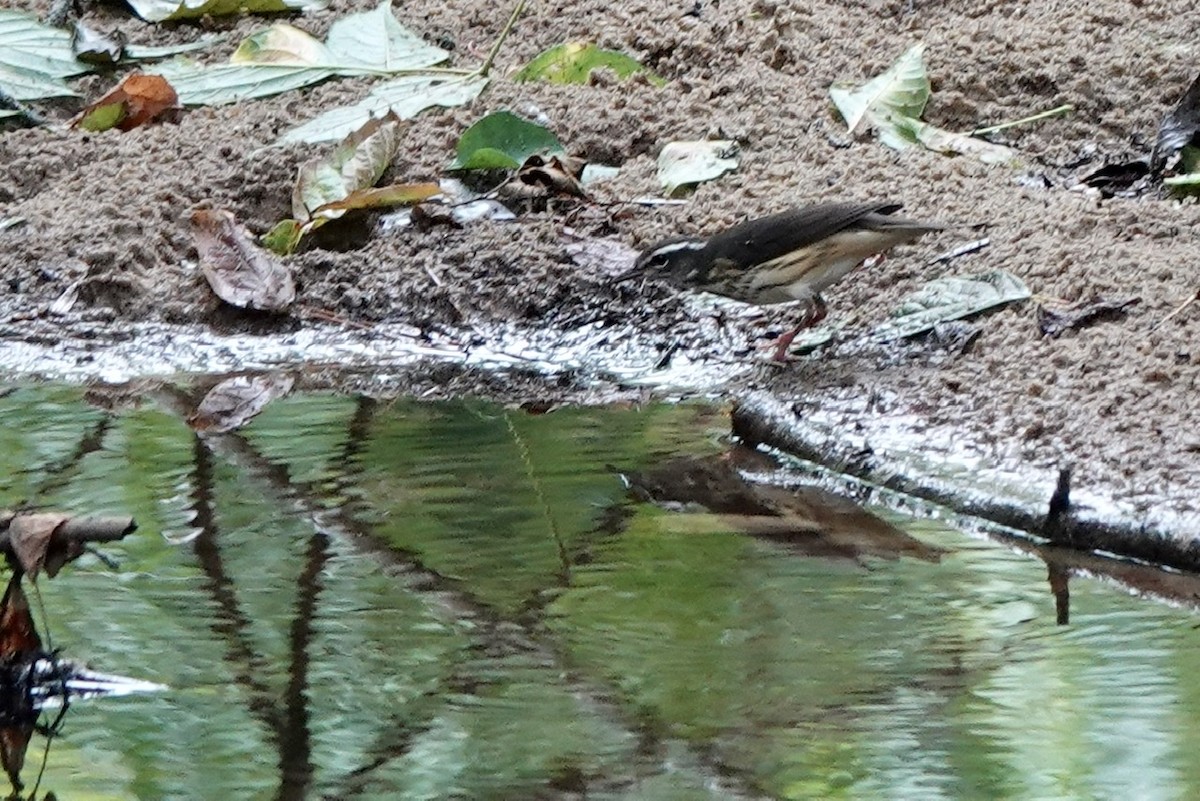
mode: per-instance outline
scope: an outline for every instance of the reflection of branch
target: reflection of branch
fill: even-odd
[[[435,708],[441,701],[435,693],[428,692],[406,703],[403,709],[388,716],[386,720],[381,718],[379,732],[373,743],[363,749],[364,754],[369,757],[369,761],[348,771],[337,790],[327,794],[324,798],[345,801],[362,796],[370,790],[374,772],[392,761],[410,753],[414,742],[418,736],[428,731],[435,716]],[[419,700],[421,707],[415,714],[412,708]],[[419,717],[424,722],[415,724],[414,719]]]
[[[1062,565],[1052,561],[1048,563],[1048,576],[1051,592],[1055,599],[1056,621],[1058,625],[1069,625],[1070,608],[1069,577],[1071,573]]]
[[[505,410],[502,415],[511,436],[517,448],[528,478],[536,495],[546,521],[547,528],[556,546],[560,566],[559,581],[562,588],[570,587],[570,576],[571,562],[562,536],[549,503],[546,497],[541,483],[535,471],[531,454],[525,440],[517,430],[509,413]]]
[[[343,469],[335,482],[293,482],[286,467],[264,457],[251,443],[235,432],[205,435],[202,443],[250,476],[260,480],[282,505],[310,518],[314,530],[344,546],[374,557],[387,572],[413,590],[434,614],[457,621],[471,621],[474,636],[489,656],[518,655],[562,672],[562,688],[591,713],[635,734],[649,730],[629,710],[616,703],[611,689],[592,687],[568,668],[561,644],[548,637],[540,627],[498,618],[494,609],[474,599],[456,579],[448,578],[422,564],[418,554],[391,547],[374,536],[372,525],[356,519],[342,497],[329,497],[347,484],[357,468],[353,458],[366,438],[375,406],[368,400],[359,405],[350,427],[351,439],[342,458]],[[719,795],[733,800],[758,797],[751,791],[738,786],[751,781],[735,767],[722,763],[700,747],[684,741],[656,736],[648,746],[658,752],[672,752],[672,759]],[[396,721],[397,730],[382,732],[366,764],[348,773],[351,790],[366,783],[373,772],[404,752],[417,730],[410,721]],[[192,411],[185,397],[179,391],[168,389],[158,395],[158,400],[182,419]],[[640,777],[643,764],[649,770],[661,769],[656,755],[629,767],[630,774]]]
[[[200,437],[195,437],[193,447],[195,466],[192,485],[193,508],[200,533],[193,541],[193,550],[207,579],[207,585],[219,614],[212,627],[228,643],[226,661],[234,666],[236,680],[248,688],[249,706],[261,719],[273,735],[278,735],[281,719],[276,711],[272,691],[255,677],[260,674],[265,675],[269,666],[253,649],[246,634],[251,622],[241,610],[231,579],[225,572],[217,538],[217,530],[212,511],[213,478],[211,454]]]
[[[82,543],[87,542],[111,542],[120,540],[138,528],[132,517],[112,517],[84,516],[65,520],[55,531],[55,536],[63,539]],[[9,510],[0,510],[0,551],[11,552],[11,544],[8,529],[13,520],[24,512]]]
[[[61,460],[41,468],[40,472],[48,477],[35,488],[35,496],[44,496],[67,485],[75,474],[86,456],[102,449],[104,439],[112,423],[111,415],[104,414],[93,428],[83,433],[75,449]]]
[[[285,801],[305,799],[312,779],[311,738],[306,691],[308,687],[309,648],[313,633],[313,621],[322,585],[320,577],[330,557],[328,537],[315,531],[309,543],[306,566],[297,579],[299,594],[296,612],[290,631],[290,653],[289,680],[284,696],[285,712],[282,728],[279,733],[280,768],[281,782],[276,798]]]

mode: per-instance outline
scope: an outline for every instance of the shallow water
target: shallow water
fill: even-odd
[[[52,645],[98,669],[170,685],[168,692],[74,704],[50,750],[42,786],[64,798],[577,798],[1199,798],[1200,638],[1192,610],[1136,597],[1114,582],[1074,580],[1070,624],[1058,626],[1045,563],[1021,551],[926,520],[875,510],[924,544],[895,559],[886,547],[821,550],[806,540],[745,534],[744,519],[634,501],[617,471],[650,470],[670,457],[721,453],[728,422],[723,410],[697,405],[561,410],[538,416],[479,402],[428,403],[303,394],[277,401],[238,433],[198,438],[183,422],[196,396],[150,384],[118,393],[56,387],[15,387],[0,402],[0,481],[8,507],[23,502],[79,513],[135,515],[140,531],[103,551],[120,562],[115,570],[89,555],[39,586]],[[35,737],[23,777],[32,783],[44,743]]]

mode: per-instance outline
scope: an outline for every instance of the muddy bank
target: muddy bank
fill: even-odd
[[[545,115],[560,140],[592,160],[621,166],[620,176],[595,190],[603,205],[656,193],[653,158],[667,141],[720,135],[742,143],[741,170],[700,188],[684,207],[561,204],[505,222],[452,229],[378,231],[371,215],[332,239],[320,236],[293,259],[302,305],[348,322],[342,329],[300,312],[286,319],[254,319],[222,310],[204,285],[184,219],[197,207],[226,207],[258,234],[288,214],[294,168],[316,148],[262,149],[282,132],[320,111],[362,97],[367,81],[341,81],[238,106],[190,110],[178,124],[90,136],[52,126],[0,132],[0,215],[24,217],[25,224],[0,231],[0,323],[9,374],[43,372],[64,350],[86,376],[116,377],[93,366],[111,355],[114,372],[228,369],[239,352],[251,364],[270,367],[318,353],[321,365],[413,369],[419,358],[469,363],[462,353],[503,353],[513,358],[474,365],[557,377],[560,395],[533,381],[513,395],[571,398],[571,387],[669,386],[738,396],[760,390],[810,416],[836,416],[836,430],[892,431],[931,451],[1041,479],[1069,461],[1077,483],[1121,505],[1132,520],[1149,514],[1191,520],[1200,486],[1200,412],[1193,400],[1200,371],[1200,310],[1155,325],[1198,288],[1194,273],[1200,206],[1156,197],[1105,200],[1068,189],[1079,175],[1146,149],[1158,121],[1195,75],[1197,47],[1190,3],[1170,2],[1134,7],[1112,0],[1069,11],[1054,3],[815,2],[798,8],[765,0],[697,4],[695,12],[661,0],[611,3],[533,4],[500,56],[501,72],[470,108],[430,111],[413,122],[388,178],[425,181],[440,175],[462,130],[490,109]],[[845,327],[838,340],[779,372],[748,362],[786,326],[787,311],[730,313],[656,287],[609,286],[607,265],[578,264],[569,257],[564,229],[637,247],[669,233],[714,230],[748,216],[827,199],[892,199],[916,216],[952,224],[945,233],[898,251],[880,267],[855,273],[829,294],[833,320]],[[831,114],[826,89],[837,79],[863,80],[920,40],[934,84],[927,120],[960,131],[1070,102],[1073,115],[1004,133],[1026,160],[1019,171],[916,150],[898,154],[869,139],[851,140]],[[1096,296],[1141,299],[1128,316],[1052,340],[1040,336],[1032,302],[990,314],[968,353],[945,352],[924,342],[878,345],[861,337],[907,292],[948,271],[975,274],[1000,267],[1020,276],[1037,295],[1071,301]],[[581,37],[628,52],[669,80],[666,86],[603,77],[582,88],[512,83],[502,76],[550,45]],[[455,53],[458,66],[474,64],[502,25],[506,11],[476,0],[416,1],[396,10],[402,22]],[[261,20],[218,20],[160,27],[138,23],[120,6],[97,6],[84,14],[90,24],[147,44],[185,41],[212,30],[226,37],[206,58],[224,58]],[[198,337],[193,360],[140,361],[122,342],[157,350],[173,337],[161,324],[182,325]],[[929,258],[977,236],[964,225],[985,222],[991,247],[945,266]],[[330,9],[295,21],[319,36],[336,17],[372,4],[335,2]],[[254,334],[289,341],[291,349],[256,361]],[[66,318],[47,314],[48,305],[74,285],[79,301]],[[75,85],[92,100],[108,83],[91,76]],[[63,121],[77,106],[60,103],[42,111]],[[16,7],[44,14],[46,3],[20,0]]]

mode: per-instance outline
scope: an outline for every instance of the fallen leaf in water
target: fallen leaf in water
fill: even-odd
[[[272,253],[254,244],[251,235],[236,223],[233,213],[221,210],[200,210],[193,213],[190,220],[202,271],[213,290],[221,299],[235,306],[265,311],[278,312],[286,310],[295,299],[296,289],[290,270]]]
[[[1042,334],[1048,337],[1055,338],[1070,330],[1075,330],[1105,320],[1117,319],[1127,313],[1129,308],[1140,302],[1140,298],[1135,297],[1123,300],[1112,300],[1100,298],[1082,302],[1066,308],[1056,309],[1041,305],[1037,307],[1038,327]]]
[[[99,132],[115,127],[122,131],[127,131],[158,119],[172,119],[181,110],[175,90],[165,79],[157,75],[134,74],[127,77],[110,92],[84,109],[71,123],[73,127],[79,127],[92,132]]]
[[[209,391],[196,410],[187,420],[189,426],[197,431],[212,433],[224,433],[241,427],[260,412],[272,401],[287,394],[293,388],[294,380],[290,375],[271,374],[254,376],[237,376],[225,380]]]

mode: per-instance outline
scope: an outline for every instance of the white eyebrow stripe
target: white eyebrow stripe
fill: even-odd
[[[704,241],[690,240],[687,240],[663,245],[651,252],[655,255],[663,255],[688,250],[700,250],[704,248],[706,244]]]

